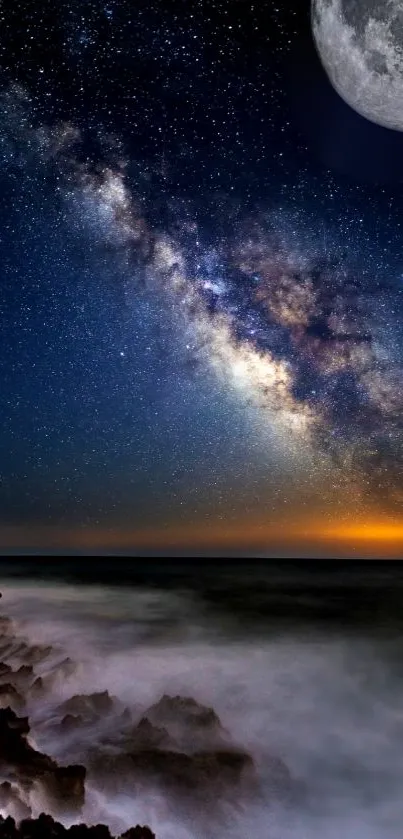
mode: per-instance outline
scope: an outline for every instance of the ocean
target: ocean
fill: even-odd
[[[26,707],[33,745],[62,763],[86,762],[86,756],[96,748],[101,756],[122,748],[121,719],[140,720],[164,695],[186,697],[215,711],[232,745],[251,756],[260,793],[230,787],[217,811],[186,797],[186,806],[179,808],[170,788],[146,778],[141,784],[131,784],[117,773],[112,786],[88,776],[84,809],[77,821],[107,824],[115,836],[137,823],[149,825],[159,839],[354,839],[400,839],[403,819],[403,570],[399,563],[221,562],[86,558],[44,562],[16,559],[0,567],[1,614],[13,619],[13,637],[49,651],[35,667],[36,676],[42,676],[47,690],[41,697],[26,695]],[[59,708],[73,696],[105,692],[112,698],[111,708],[79,731],[61,730]],[[283,762],[298,794],[289,796],[276,795],[269,780],[273,759]],[[29,805],[34,816],[45,806],[42,799],[32,793]],[[68,673],[59,673],[56,665],[67,657],[72,664]],[[14,666],[21,663],[17,646],[8,661]]]

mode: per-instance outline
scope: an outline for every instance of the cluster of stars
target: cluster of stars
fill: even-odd
[[[282,506],[354,510],[374,504],[393,509],[401,502],[402,400],[402,275],[401,222],[403,203],[393,185],[366,185],[312,161],[312,146],[299,128],[287,90],[288,69],[310,17],[296,5],[217,2],[134,3],[99,0],[21,5],[4,0],[2,6],[0,154],[3,201],[0,242],[3,270],[1,314],[7,346],[2,359],[4,390],[2,422],[7,456],[3,473],[8,518],[59,519],[73,515],[102,522],[109,514],[165,522],[177,510],[183,518],[213,510],[223,519],[258,507],[271,516]]]

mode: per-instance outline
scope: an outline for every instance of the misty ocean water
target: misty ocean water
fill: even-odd
[[[117,700],[117,713],[127,706],[137,716],[165,694],[188,696],[214,709],[234,742],[252,755],[264,795],[240,801],[236,792],[225,810],[225,817],[216,825],[190,814],[182,817],[172,806],[168,796],[146,784],[142,790],[108,792],[89,782],[83,818],[88,824],[105,822],[115,834],[135,824],[148,824],[160,839],[203,839],[210,836],[238,839],[353,839],[400,839],[403,820],[403,657],[399,633],[374,633],[370,627],[357,629],[341,622],[328,631],[325,624],[292,620],[292,603],[288,605],[287,625],[270,620],[274,596],[259,604],[260,619],[255,621],[253,596],[246,610],[223,608],[217,599],[213,605],[194,588],[183,585],[110,585],[6,579],[0,585],[3,594],[2,612],[14,619],[18,633],[29,639],[29,643],[52,645],[54,662],[68,655],[78,666],[72,676],[56,679],[46,700],[27,700],[33,744],[62,762],[73,762],[85,747],[85,735],[61,737],[50,724],[54,706],[73,695],[106,690]],[[276,801],[266,780],[273,755],[282,758],[301,792],[293,801]],[[113,727],[113,717],[91,732],[92,745]],[[31,801],[34,813],[39,813],[44,801]],[[49,660],[37,667],[37,673],[46,672]],[[238,582],[238,595],[242,600],[242,581]]]

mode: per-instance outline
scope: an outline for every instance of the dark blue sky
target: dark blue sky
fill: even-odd
[[[68,528],[124,536],[135,546],[145,532],[162,544],[164,533],[212,531],[212,538],[236,542],[244,524],[245,544],[255,531],[269,534],[316,523],[401,517],[402,300],[403,136],[368,123],[348,108],[331,88],[318,62],[309,33],[309,3],[255,5],[248,2],[171,3],[61,2],[2,5],[0,150],[1,378],[1,541],[5,548],[16,526],[24,528],[24,541],[38,528],[60,531],[59,548]]]

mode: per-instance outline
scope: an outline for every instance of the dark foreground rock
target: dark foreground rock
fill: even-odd
[[[56,709],[59,714],[75,716],[83,721],[91,723],[103,718],[112,711],[114,707],[114,703],[112,698],[107,691],[96,693],[75,695],[64,702]]]
[[[84,804],[86,771],[84,766],[78,765],[60,766],[52,758],[38,751],[31,746],[27,739],[30,729],[27,717],[18,717],[11,708],[0,709],[0,769],[3,776],[12,775],[29,788],[37,781],[42,786],[56,812],[79,812]]]
[[[225,800],[256,794],[260,787],[252,758],[246,751],[232,742],[214,710],[202,705],[192,698],[178,696],[172,697],[165,695],[157,703],[149,708],[137,724],[129,724],[117,741],[113,739],[91,751],[86,762],[90,776],[107,792],[114,792],[123,784],[128,791],[144,784],[155,784],[169,794],[170,800],[179,804],[184,801],[215,809]]]
[[[25,702],[24,698],[11,682],[5,682],[4,684],[0,684],[0,707],[5,708],[10,707],[16,711],[22,711],[25,706]]]
[[[156,785],[168,794],[171,802],[180,806],[191,801],[193,806],[217,810],[224,802],[245,801],[262,793],[260,780],[251,756],[246,750],[232,741],[215,711],[190,697],[164,695],[158,702],[145,711],[138,723],[131,722],[89,751],[82,761],[88,768],[88,777],[96,782],[107,793],[113,794],[123,790],[130,794],[148,784]],[[293,782],[287,767],[280,758],[274,756],[266,767],[265,787],[275,799],[286,799],[292,792]],[[79,720],[65,720],[65,725],[79,726]]]
[[[43,813],[36,819],[24,819],[17,825],[14,819],[10,817],[4,818],[0,816],[0,839],[58,839],[64,837],[70,837],[70,839],[111,839],[111,835],[108,827],[104,825],[88,826],[81,824],[66,828],[48,815]],[[155,834],[146,826],[137,825],[124,833],[119,839],[156,839]]]
[[[223,730],[219,717],[213,709],[198,702],[191,697],[185,697],[178,695],[174,697],[164,694],[160,700],[148,709],[147,715],[154,721],[167,724],[177,724],[188,727],[194,732],[195,730],[212,731],[217,732]]]
[[[14,785],[7,781],[5,781],[0,784],[0,812],[7,812],[7,814],[13,816],[18,822],[25,818],[29,818],[31,814],[30,808],[21,800],[20,792]]]
[[[241,807],[269,794],[273,800],[288,799],[296,786],[283,760],[274,756],[264,767],[264,783],[250,755],[241,745],[234,743],[213,708],[203,705],[191,697],[164,695],[140,715],[134,715],[118,698],[105,691],[74,695],[55,705],[53,689],[57,680],[67,680],[77,671],[77,665],[60,651],[49,646],[39,645],[32,646],[16,634],[12,623],[0,616],[0,814],[0,839],[57,839],[68,833],[74,839],[112,839],[108,826],[74,825],[68,829],[53,819],[68,816],[79,819],[85,800],[86,779],[103,792],[141,797],[143,790],[158,789],[168,796],[170,806],[185,818],[211,820],[213,829],[229,806]],[[30,722],[24,711],[41,704],[44,699],[45,719],[38,722],[47,735],[56,736],[62,747],[56,754],[63,755],[67,765],[62,765],[30,744]],[[156,839],[148,827],[136,826],[125,832],[119,839]],[[32,820],[31,803],[39,799],[41,807],[51,813]],[[46,665],[37,674],[35,665],[46,661]],[[42,742],[53,743],[45,737]]]

